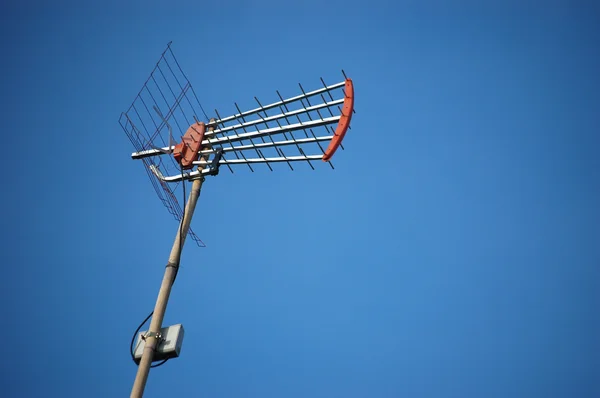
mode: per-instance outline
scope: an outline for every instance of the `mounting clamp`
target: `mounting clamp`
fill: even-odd
[[[146,341],[145,340],[150,337],[154,337],[159,340],[162,340],[162,336],[161,332],[151,332],[149,331],[142,335],[141,336],[142,340]]]
[[[223,152],[223,148],[218,148],[215,152],[213,159],[209,168],[209,172],[208,174],[212,176],[215,176],[219,174],[220,161],[222,157]]]

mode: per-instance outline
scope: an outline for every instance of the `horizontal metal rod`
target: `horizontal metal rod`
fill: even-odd
[[[293,131],[318,127],[336,123],[340,120],[341,116],[335,116],[326,118],[303,122],[265,129],[258,131],[253,131],[241,134],[212,138],[203,140],[202,145],[217,145],[225,143],[228,143],[273,135],[280,134]]]
[[[291,162],[317,160],[321,160],[324,155],[305,155],[303,156],[275,157],[269,158],[252,158],[227,160],[223,159],[219,161],[219,164],[232,165],[238,164],[259,163]],[[192,180],[200,178],[204,175],[208,175],[211,171],[210,168],[203,168],[203,169],[176,175],[165,177],[156,166],[152,165],[150,168],[153,174],[159,179],[165,182],[178,182],[184,180]],[[202,160],[193,162],[196,165],[208,165],[212,164],[212,160]]]
[[[253,131],[245,133],[221,137],[217,137],[203,140],[202,143],[203,146],[212,145],[220,145],[245,140],[264,137],[265,136],[280,134],[293,131],[318,127],[336,123],[339,121],[341,116],[331,117],[287,125],[279,127],[275,127],[258,131]],[[131,157],[134,159],[139,159],[147,157],[161,155],[167,152],[174,150],[174,146],[152,149],[132,153]]]
[[[246,150],[252,150],[256,148],[260,149],[264,148],[273,147],[285,146],[290,145],[299,145],[324,141],[330,141],[333,137],[332,135],[328,135],[328,136],[304,138],[300,139],[280,141],[273,142],[269,142],[245,145],[233,146],[224,146],[220,148],[224,152],[228,152]],[[209,149],[207,150],[203,150],[199,152],[202,155],[209,155],[217,151],[213,149]]]
[[[234,120],[274,108],[297,101],[301,99],[309,97],[337,89],[345,86],[345,81],[338,83],[297,96],[293,97],[257,108],[220,119],[219,119],[212,123],[207,124],[207,126],[213,126]]]
[[[256,158],[238,159],[226,160],[224,159],[219,161],[219,164],[237,164],[258,163],[277,162],[300,161],[319,160],[323,158],[323,155],[306,155],[302,156],[277,157],[267,158]],[[207,165],[211,164],[211,161],[200,160],[192,163],[198,165]]]
[[[175,148],[175,146],[168,146],[166,147],[158,148],[154,149],[150,149],[132,153],[131,155],[132,159],[140,159],[148,157],[156,156],[166,154],[164,153],[172,152]]]
[[[256,158],[225,160],[221,160],[218,164],[237,164],[283,162],[301,161],[320,160],[322,159],[323,155],[308,155],[306,156],[274,157],[272,158]],[[156,177],[163,181],[168,183],[181,181],[184,180],[192,180],[200,178],[204,175],[210,174],[211,170],[207,168],[186,173],[166,177],[160,172],[156,166],[150,166],[151,170]],[[206,161],[197,161],[193,164],[204,165],[212,164],[210,160]]]
[[[186,173],[165,177],[160,171],[157,166],[151,164],[150,168],[152,172],[156,177],[165,182],[176,182],[184,180],[188,180],[197,179],[204,175],[208,174],[212,171],[208,168],[204,168],[204,169]]]
[[[229,126],[219,129],[215,129],[214,131],[206,132],[204,136],[212,136],[218,134],[222,134],[233,130],[247,127],[268,122],[277,120],[310,112],[329,107],[339,105],[344,103],[344,99],[341,99],[327,102],[312,106],[267,117],[250,121],[235,125]]]

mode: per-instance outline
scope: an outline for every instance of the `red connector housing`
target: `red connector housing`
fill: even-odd
[[[193,162],[198,160],[200,150],[206,129],[204,122],[197,122],[189,127],[182,139],[182,142],[175,146],[173,153],[174,159],[181,165],[183,169],[191,169],[193,166]]]

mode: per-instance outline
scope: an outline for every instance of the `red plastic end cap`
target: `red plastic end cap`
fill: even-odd
[[[349,127],[352,117],[354,105],[354,91],[352,79],[346,79],[345,84],[345,97],[342,110],[342,114],[339,121],[334,135],[323,157],[323,161],[329,161],[332,157],[337,149],[341,144],[344,137]]]

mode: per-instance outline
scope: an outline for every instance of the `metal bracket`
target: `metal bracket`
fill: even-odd
[[[215,152],[214,156],[209,169],[209,173],[208,174],[212,176],[215,176],[219,174],[220,161],[222,157],[223,153],[223,148],[218,148]]]
[[[159,332],[150,332],[150,331],[143,335],[142,334],[142,338],[144,341],[149,337],[154,337],[158,340],[162,341],[162,334]]]

